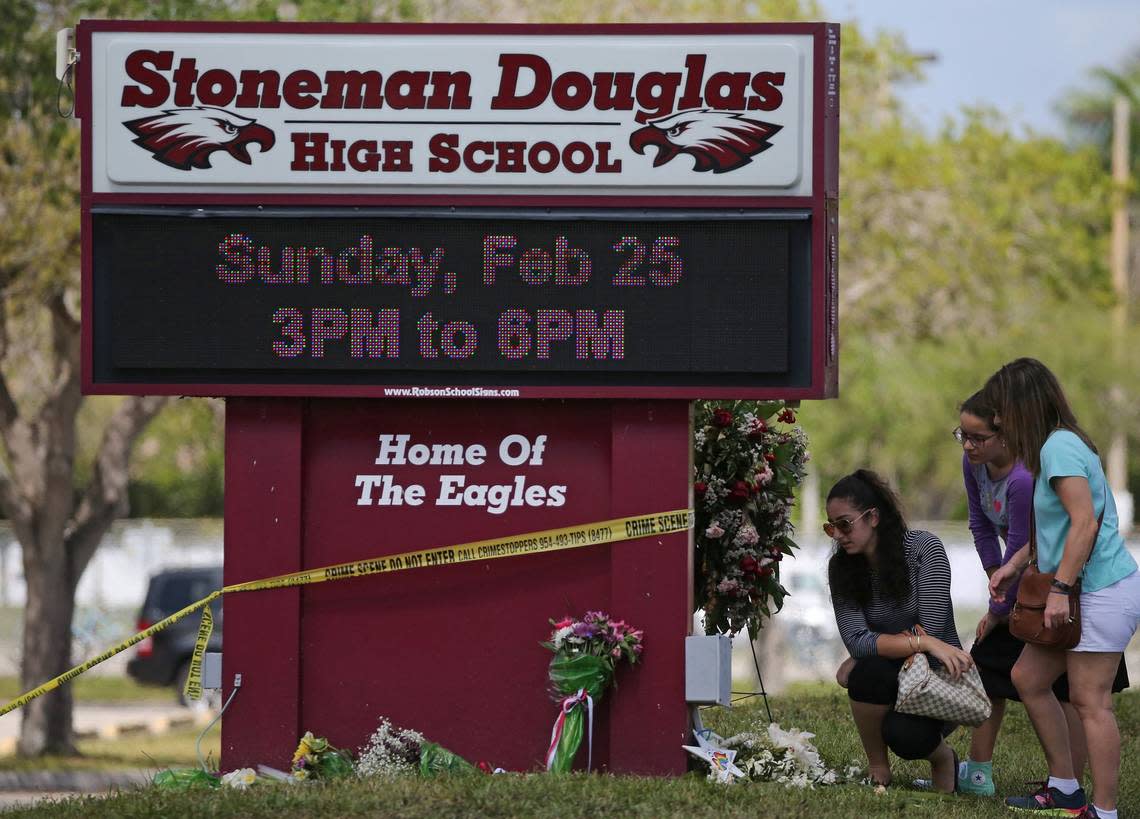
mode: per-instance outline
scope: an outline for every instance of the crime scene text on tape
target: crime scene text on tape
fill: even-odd
[[[451,565],[571,549],[638,539],[688,530],[693,526],[693,510],[674,510],[480,541],[371,558],[228,585],[185,607],[87,661],[25,693],[0,708],[0,716],[15,710],[200,609],[204,609],[184,691],[189,699],[197,699],[201,694],[202,661],[213,626],[209,604],[223,594],[274,589],[436,566]]]

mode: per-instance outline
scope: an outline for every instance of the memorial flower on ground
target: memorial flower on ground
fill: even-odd
[[[789,787],[803,788],[839,784],[850,779],[851,775],[845,776],[830,768],[824,763],[812,742],[814,734],[794,729],[786,730],[774,722],[765,727],[758,725],[752,730],[725,739],[720,742],[722,748],[736,751],[734,763],[750,780],[778,782]],[[726,782],[732,779],[718,776],[711,768],[708,777],[710,781]]]
[[[554,653],[548,672],[554,699],[559,703],[560,711],[555,723],[546,759],[547,769],[553,772],[569,771],[583,739],[584,730],[591,743],[595,705],[612,681],[615,668],[623,659],[634,665],[641,656],[643,648],[643,632],[600,611],[589,611],[580,619],[565,617],[559,621],[551,620],[552,632],[549,639],[541,644]]]
[[[805,433],[796,423],[795,411],[779,402],[724,402],[702,401],[695,404],[693,487],[696,517],[695,536],[694,607],[704,610],[705,633],[736,633],[745,629],[755,638],[765,619],[781,607],[787,592],[779,583],[779,561],[799,547],[792,539],[790,515],[796,489],[802,483],[808,458]]]
[[[424,736],[416,731],[395,726],[385,717],[381,717],[378,726],[360,750],[355,765],[356,774],[361,777],[385,777],[414,774],[419,771],[422,747],[425,742]]]
[[[318,780],[329,780],[349,775],[354,771],[351,756],[347,751],[334,747],[324,737],[316,737],[310,732],[306,732],[299,742],[292,759],[291,774],[295,780],[302,781],[313,779]]]
[[[221,783],[224,787],[228,787],[240,790],[246,790],[255,783],[257,779],[257,774],[253,769],[248,767],[235,770],[221,776]]]

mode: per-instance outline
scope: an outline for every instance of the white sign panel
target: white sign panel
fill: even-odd
[[[92,185],[93,192],[439,193],[690,194],[805,196],[812,194],[814,41],[812,35],[734,34],[365,34],[93,31],[86,62],[91,73]]]

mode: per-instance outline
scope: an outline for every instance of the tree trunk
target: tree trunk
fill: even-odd
[[[24,621],[21,681],[26,692],[67,671],[72,665],[71,650],[76,588],[98,545],[113,521],[126,512],[129,455],[135,438],[168,401],[166,397],[133,397],[123,400],[107,424],[91,478],[82,497],[75,503],[72,480],[74,441],[73,429],[79,401],[61,402],[64,411],[41,411],[53,422],[40,425],[46,433],[19,437],[9,434],[9,451],[26,452],[28,441],[45,440],[58,445],[45,447],[57,457],[25,458],[24,463],[43,464],[41,483],[29,486],[22,497],[36,498],[34,503],[21,500],[7,484],[0,485],[0,495],[22,548],[27,595]],[[73,698],[70,681],[54,691],[34,699],[23,707],[21,734],[17,747],[20,756],[75,755],[73,732]],[[37,475],[32,467],[21,470],[21,476]],[[0,401],[4,393],[0,381]]]
[[[74,585],[66,566],[62,543],[37,550],[40,555],[49,554],[58,558],[59,565],[53,560],[40,560],[38,566],[29,571],[26,559],[27,604],[24,615],[21,679],[23,690],[27,691],[67,671],[71,666],[71,633],[74,610]],[[45,754],[71,755],[76,753],[73,736],[73,710],[72,685],[68,683],[49,693],[33,700],[23,707],[21,731],[17,749],[20,756],[39,756]]]

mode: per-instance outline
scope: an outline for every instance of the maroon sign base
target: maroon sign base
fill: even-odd
[[[225,597],[224,695],[229,696],[236,673],[243,683],[222,721],[222,770],[261,764],[286,769],[299,737],[307,730],[355,752],[385,716],[472,760],[516,770],[540,769],[557,709],[548,692],[549,652],[538,644],[550,635],[548,620],[599,608],[645,631],[645,655],[638,667],[619,667],[617,682],[595,709],[593,769],[660,776],[685,772],[688,714],[684,698],[684,637],[689,633],[692,565],[691,537],[681,533],[565,551],[406,571]],[[231,399],[226,404],[225,580],[228,584],[365,558],[689,507],[690,445],[689,404],[679,401],[438,401]]]

